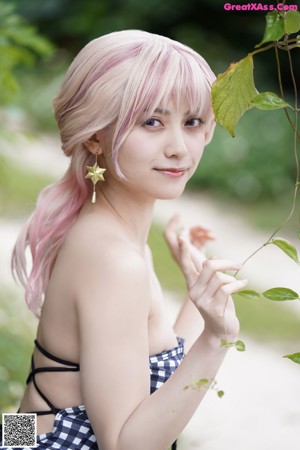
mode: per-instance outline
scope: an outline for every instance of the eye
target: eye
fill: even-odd
[[[160,126],[162,126],[162,122],[158,119],[154,118],[151,118],[147,119],[144,123],[143,121],[143,126],[152,127],[152,128],[156,128]]]
[[[202,119],[198,118],[191,118],[189,119],[185,122],[185,124],[186,126],[191,127],[199,127],[204,123]]]

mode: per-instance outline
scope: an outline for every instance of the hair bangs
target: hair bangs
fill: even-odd
[[[159,36],[159,40],[153,39],[149,42],[144,43],[138,59],[135,59],[135,64],[132,69],[123,95],[123,99],[115,132],[112,154],[117,172],[122,177],[117,161],[117,157],[120,147],[136,123],[142,123],[159,107],[165,110],[171,99],[178,105],[182,102],[187,102],[190,113],[199,115],[207,129],[212,128],[214,123],[211,99],[211,85],[215,78],[205,60],[195,52],[181,44],[173,45],[169,39]]]
[[[200,116],[205,124],[211,117],[212,113],[211,96],[210,92],[211,88],[210,84],[198,63],[190,54],[183,55],[177,52],[178,58],[172,58],[172,62],[162,74],[164,81],[160,83],[161,89],[159,95],[159,104],[162,109],[167,109],[168,103],[172,100],[178,108],[180,103],[186,102],[188,106],[188,110],[190,114],[195,114]]]

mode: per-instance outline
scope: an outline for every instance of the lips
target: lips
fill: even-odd
[[[179,177],[185,174],[185,173],[187,169],[185,168],[157,168],[156,171],[164,175],[166,175],[172,177]]]

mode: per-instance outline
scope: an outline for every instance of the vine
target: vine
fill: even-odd
[[[201,379],[195,381],[190,385],[184,386],[183,390],[191,389],[195,389],[197,390],[202,389],[207,390],[211,390],[215,391],[218,397],[221,398],[224,396],[224,391],[218,388],[216,380],[214,379],[201,378]]]
[[[286,218],[263,244],[244,260],[242,267],[255,255],[268,245],[275,245],[296,263],[300,264],[296,248],[287,240],[276,235],[290,220],[294,216],[298,191],[300,184],[300,172],[298,150],[297,145],[300,140],[300,135],[298,131],[298,92],[291,51],[300,47],[300,36],[292,36],[300,31],[300,12],[295,10],[287,11],[271,11],[266,16],[266,25],[262,41],[247,56],[236,63],[231,64],[227,70],[218,76],[212,88],[212,95],[213,107],[216,121],[234,137],[236,125],[245,112],[253,108],[264,110],[274,110],[282,108],[293,133],[293,151],[296,169],[296,176],[291,208]],[[272,92],[265,92],[259,93],[254,83],[254,63],[253,58],[256,54],[272,50],[275,50],[276,65],[280,96]],[[266,299],[274,301],[300,300],[299,294],[291,289],[282,287],[275,287],[261,293],[251,290],[240,291],[237,295],[250,299]],[[289,69],[293,86],[294,104],[290,105],[285,99],[281,71],[279,51],[287,52]],[[245,351],[245,346],[242,341],[230,342],[222,340],[221,345],[228,348],[233,347],[240,351]],[[300,352],[283,356],[300,365]],[[300,240],[300,231],[296,234]]]

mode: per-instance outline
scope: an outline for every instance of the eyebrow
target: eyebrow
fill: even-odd
[[[156,113],[164,115],[171,115],[171,112],[169,110],[158,108],[157,107],[154,111],[154,113]],[[187,116],[191,114],[189,110],[184,113],[184,116]]]

